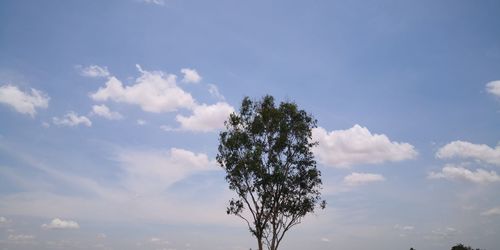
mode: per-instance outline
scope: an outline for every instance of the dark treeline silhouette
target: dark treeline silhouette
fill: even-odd
[[[475,248],[477,249],[475,249],[469,246],[466,246],[462,244],[458,244],[454,246],[450,249],[453,250],[485,250],[483,249]]]
[[[484,249],[477,248],[475,249],[469,246],[466,246],[460,243],[461,244],[458,244],[452,247],[451,250],[486,250]],[[416,249],[412,247],[412,248],[409,249],[411,250],[416,250]]]

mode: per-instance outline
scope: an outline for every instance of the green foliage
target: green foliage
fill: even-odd
[[[220,133],[220,142],[218,150],[217,161],[226,172],[226,179],[231,190],[235,191],[238,197],[230,201],[226,213],[235,215],[246,221],[250,231],[257,239],[260,250],[266,245],[268,249],[276,250],[287,231],[292,227],[300,223],[302,218],[308,213],[313,212],[318,205],[323,209],[327,203],[321,200],[320,192],[321,186],[321,173],[317,168],[311,148],[317,144],[312,141],[312,128],[316,127],[316,120],[303,110],[298,109],[297,104],[290,102],[283,102],[276,108],[273,96],[265,96],[261,101],[252,101],[247,97],[243,100],[239,113],[232,113],[225,124],[226,130]]]

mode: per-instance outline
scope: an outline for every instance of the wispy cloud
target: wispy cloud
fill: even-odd
[[[11,241],[30,241],[35,239],[36,237],[34,235],[20,234],[11,234],[8,236],[8,240]]]
[[[162,190],[194,173],[214,170],[218,170],[214,161],[209,159],[206,154],[197,154],[187,150],[176,148],[172,148],[168,151],[150,150],[121,150],[117,152],[116,160],[119,162],[123,169],[127,174],[124,180],[128,189],[136,193],[162,192]]]
[[[500,207],[495,207],[490,209],[489,209],[481,213],[481,215],[486,216],[500,216]]]
[[[208,84],[208,90],[211,95],[216,98],[223,101],[225,100],[225,97],[219,92],[218,87],[214,84]]]
[[[164,0],[140,0],[140,2],[148,4],[151,4],[160,6],[164,6],[166,3],[166,1]]]
[[[138,125],[143,126],[147,124],[147,121],[146,121],[142,119],[139,119],[136,121]]]
[[[80,65],[78,65],[75,67],[79,70],[81,75],[87,77],[95,78],[108,77],[110,76],[110,72],[108,71],[107,67],[104,66],[104,67],[96,65],[91,65],[84,67]]]
[[[496,80],[498,81],[493,81],[486,84],[486,89],[489,93],[498,96],[496,97],[500,97],[500,80]]]
[[[406,231],[410,231],[414,230],[414,226],[406,225],[402,225],[396,224],[394,227],[395,229],[400,230]]]
[[[9,151],[11,156],[22,160],[26,166],[31,166],[42,173],[45,179],[58,186],[77,191],[67,195],[53,192],[52,185],[46,187],[38,185],[32,187],[26,186],[26,192],[1,195],[0,204],[0,210],[8,214],[58,218],[76,218],[102,222],[106,221],[135,222],[139,221],[179,223],[203,223],[232,224],[236,222],[225,214],[225,204],[231,195],[226,191],[215,193],[207,194],[211,202],[199,198],[198,194],[207,183],[201,182],[190,186],[180,195],[175,191],[168,191],[174,184],[180,182],[193,175],[211,172],[219,170],[214,161],[205,154],[192,152],[187,150],[174,148],[169,150],[123,149],[117,148],[112,155],[111,159],[117,164],[119,174],[117,181],[101,183],[92,177],[79,176],[65,172],[55,168],[53,163],[48,166],[30,156],[2,146],[0,149]],[[47,225],[58,224],[50,221]]]
[[[460,232],[456,228],[448,226],[449,227],[435,229],[431,231],[432,235],[434,235],[430,237],[436,239],[448,238],[456,235]]]
[[[11,220],[3,216],[0,216],[0,226],[3,225],[7,224],[11,222]]]
[[[385,181],[385,179],[382,175],[378,174],[366,173],[360,173],[354,172],[349,175],[345,177],[344,176],[343,182],[349,186],[357,186],[370,183],[377,182]]]

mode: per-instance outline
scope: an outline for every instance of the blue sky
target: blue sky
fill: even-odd
[[[225,213],[226,202],[233,196],[224,180],[224,174],[215,162],[218,134],[227,115],[238,108],[244,95],[255,99],[269,93],[279,100],[292,100],[317,118],[319,127],[312,132],[319,145],[314,152],[323,175],[324,193],[328,208],[310,216],[290,232],[282,249],[447,249],[459,242],[491,250],[499,247],[500,219],[500,173],[500,34],[499,1],[269,1],[111,0],[102,1],[1,1],[0,10],[0,246],[5,249],[246,249],[257,246],[242,221]]]

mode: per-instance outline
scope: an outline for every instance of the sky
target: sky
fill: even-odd
[[[318,119],[318,127],[313,130],[313,139],[320,144],[313,149],[323,180],[323,197],[328,203],[327,208],[309,215],[286,235],[281,249],[353,249],[448,249],[459,242],[479,248],[493,250],[500,246],[500,83],[500,1],[249,1],[137,0],[43,1],[5,0],[0,2],[0,249],[111,249],[244,250],[257,246],[242,219],[225,214],[228,201],[236,195],[228,189],[223,170],[216,163],[218,136],[228,115],[238,110],[244,96],[258,99],[269,93],[279,101],[292,101]]]

